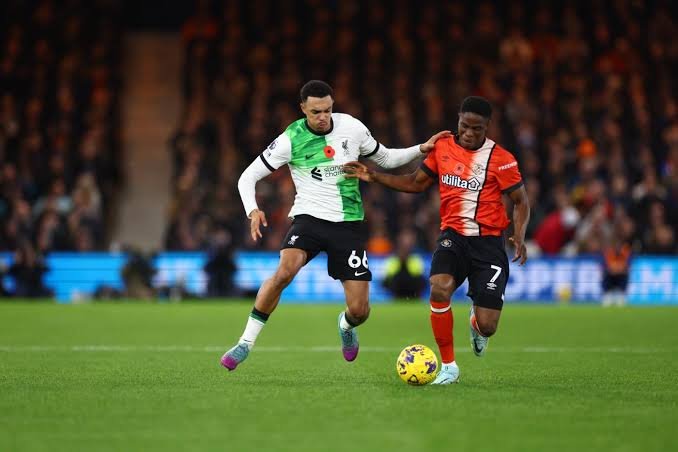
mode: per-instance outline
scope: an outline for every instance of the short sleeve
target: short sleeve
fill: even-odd
[[[438,171],[437,154],[438,146],[437,143],[432,151],[430,151],[424,161],[421,163],[420,168],[423,171],[433,179],[437,179],[438,175]]]
[[[523,182],[521,174],[519,170],[518,163],[513,155],[507,151],[502,150],[502,152],[497,153],[495,172],[499,187],[502,193],[508,194],[523,185]]]
[[[369,157],[375,154],[379,149],[379,144],[376,140],[372,135],[368,128],[360,121],[354,118],[357,124],[358,130],[359,148],[359,152],[361,157]]]
[[[268,169],[272,172],[291,161],[291,142],[287,134],[283,133],[276,138],[264,151],[260,156],[261,159]]]

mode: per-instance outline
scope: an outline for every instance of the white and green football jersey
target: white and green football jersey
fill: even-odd
[[[344,177],[342,164],[375,154],[380,146],[363,123],[350,115],[341,113],[332,113],[333,128],[327,133],[321,134],[308,129],[305,118],[295,121],[279,136],[268,147],[260,157],[271,172],[288,163],[296,189],[296,196],[289,217],[304,214],[334,222],[363,220],[364,214],[358,179]]]

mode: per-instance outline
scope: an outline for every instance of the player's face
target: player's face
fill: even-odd
[[[333,98],[329,95],[321,98],[309,96],[306,101],[301,103],[301,108],[306,116],[309,127],[317,132],[328,132],[331,126],[331,117],[333,102]]]
[[[466,112],[459,114],[458,133],[459,144],[463,147],[470,150],[478,149],[484,143],[489,122],[490,120],[474,113]]]

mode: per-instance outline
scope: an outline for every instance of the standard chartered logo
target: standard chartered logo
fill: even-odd
[[[319,167],[314,167],[311,171],[311,177],[316,180],[321,181],[325,178],[331,178],[340,176],[345,173],[341,165],[333,165],[329,166]]]
[[[336,177],[344,174],[344,171],[341,165],[333,165],[331,166],[327,166],[323,168],[323,173],[324,177]]]

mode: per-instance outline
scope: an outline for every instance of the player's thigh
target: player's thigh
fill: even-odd
[[[281,273],[285,275],[289,275],[292,279],[306,263],[308,258],[305,250],[293,248],[288,248],[280,250],[280,260],[278,266],[277,273]]]
[[[458,286],[466,279],[469,269],[469,257],[464,237],[450,230],[446,230],[442,232],[437,241],[437,246],[432,257],[430,273],[430,280],[432,295],[444,296],[448,291],[450,296]]]
[[[344,222],[333,225],[332,230],[331,237],[328,241],[327,253],[328,257],[328,274],[333,278],[343,281],[361,281],[365,282],[373,280],[369,265],[366,248],[367,235],[368,231],[364,222]]]
[[[294,219],[292,224],[281,245],[281,256],[283,251],[288,249],[304,251],[306,258],[302,266],[311,261],[319,252],[325,248],[323,228],[322,220],[316,219],[307,215],[299,215]]]
[[[471,269],[469,273],[469,290],[468,294],[472,299],[475,306],[500,311],[503,307],[504,294],[509,275],[509,263],[501,237],[475,237],[473,243],[470,244],[471,264]]]

